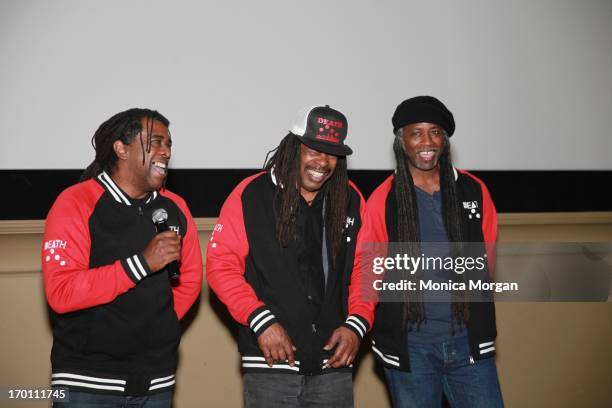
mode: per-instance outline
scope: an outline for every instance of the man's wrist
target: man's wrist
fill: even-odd
[[[346,320],[341,326],[348,328],[356,334],[361,341],[365,335],[369,330],[369,325],[367,321],[362,317],[356,314],[353,314],[348,316]]]
[[[256,336],[260,335],[269,327],[273,324],[277,322],[276,318],[265,305],[258,308],[250,314],[247,320],[249,326]]]
[[[152,273],[150,268],[143,255],[139,253],[140,254],[135,254],[127,258],[120,260],[122,266],[128,277],[136,284],[137,284],[144,278]]]

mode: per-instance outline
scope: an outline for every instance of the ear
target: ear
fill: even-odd
[[[115,152],[115,153],[119,160],[126,160],[128,157],[128,152],[127,145],[126,145],[120,140],[116,140],[113,144],[113,148]]]

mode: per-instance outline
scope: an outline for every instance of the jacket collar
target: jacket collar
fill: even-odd
[[[133,206],[133,201],[126,193],[121,190],[107,173],[103,170],[96,178],[106,191],[118,202],[125,205],[129,206]],[[147,204],[152,201],[156,199],[158,195],[158,191],[152,191],[147,197],[145,204]]]
[[[270,173],[269,173],[273,184],[276,186],[277,185],[282,189],[285,187],[281,184],[283,183],[278,182],[274,173],[274,168],[273,166],[270,170]]]

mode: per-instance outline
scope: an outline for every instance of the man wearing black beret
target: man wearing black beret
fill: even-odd
[[[486,186],[471,173],[453,168],[450,151],[450,138],[455,130],[454,117],[442,102],[432,96],[418,96],[402,101],[392,117],[396,171],[378,187],[368,200],[363,242],[380,243],[399,243],[399,250],[413,257],[420,257],[451,254],[459,248],[465,253],[466,243],[477,243],[475,251],[484,256],[479,279],[487,279],[493,268],[492,248],[496,240],[497,230],[496,211]],[[450,292],[433,293],[422,288],[419,281],[435,280],[465,282],[472,275],[464,274],[455,267],[445,271],[433,270],[422,268],[411,277],[416,284],[416,290],[404,290],[399,301],[387,302],[381,292],[372,334],[373,351],[384,369],[394,406],[440,407],[443,393],[452,407],[499,407],[503,405],[494,358],[496,332],[494,302],[475,302],[465,291],[451,296]],[[387,270],[384,280],[393,279],[392,274]],[[449,274],[442,279],[442,272]]]

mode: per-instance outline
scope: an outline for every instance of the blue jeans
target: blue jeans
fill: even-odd
[[[385,375],[392,399],[394,407],[441,408],[443,392],[452,408],[491,408],[504,407],[494,359],[492,358],[470,362],[470,353],[467,338],[463,337],[438,343],[411,343],[408,347],[411,371],[407,372],[385,368]]]
[[[332,373],[309,376],[289,374],[269,373],[245,373],[243,377],[244,398],[245,408],[289,408],[293,407],[342,408],[353,408],[352,373]]]
[[[69,394],[69,402],[54,402],[53,407],[56,408],[170,408],[172,405],[173,391],[168,391],[156,394],[145,396],[126,396],[108,395],[80,392],[75,392],[71,391]]]

